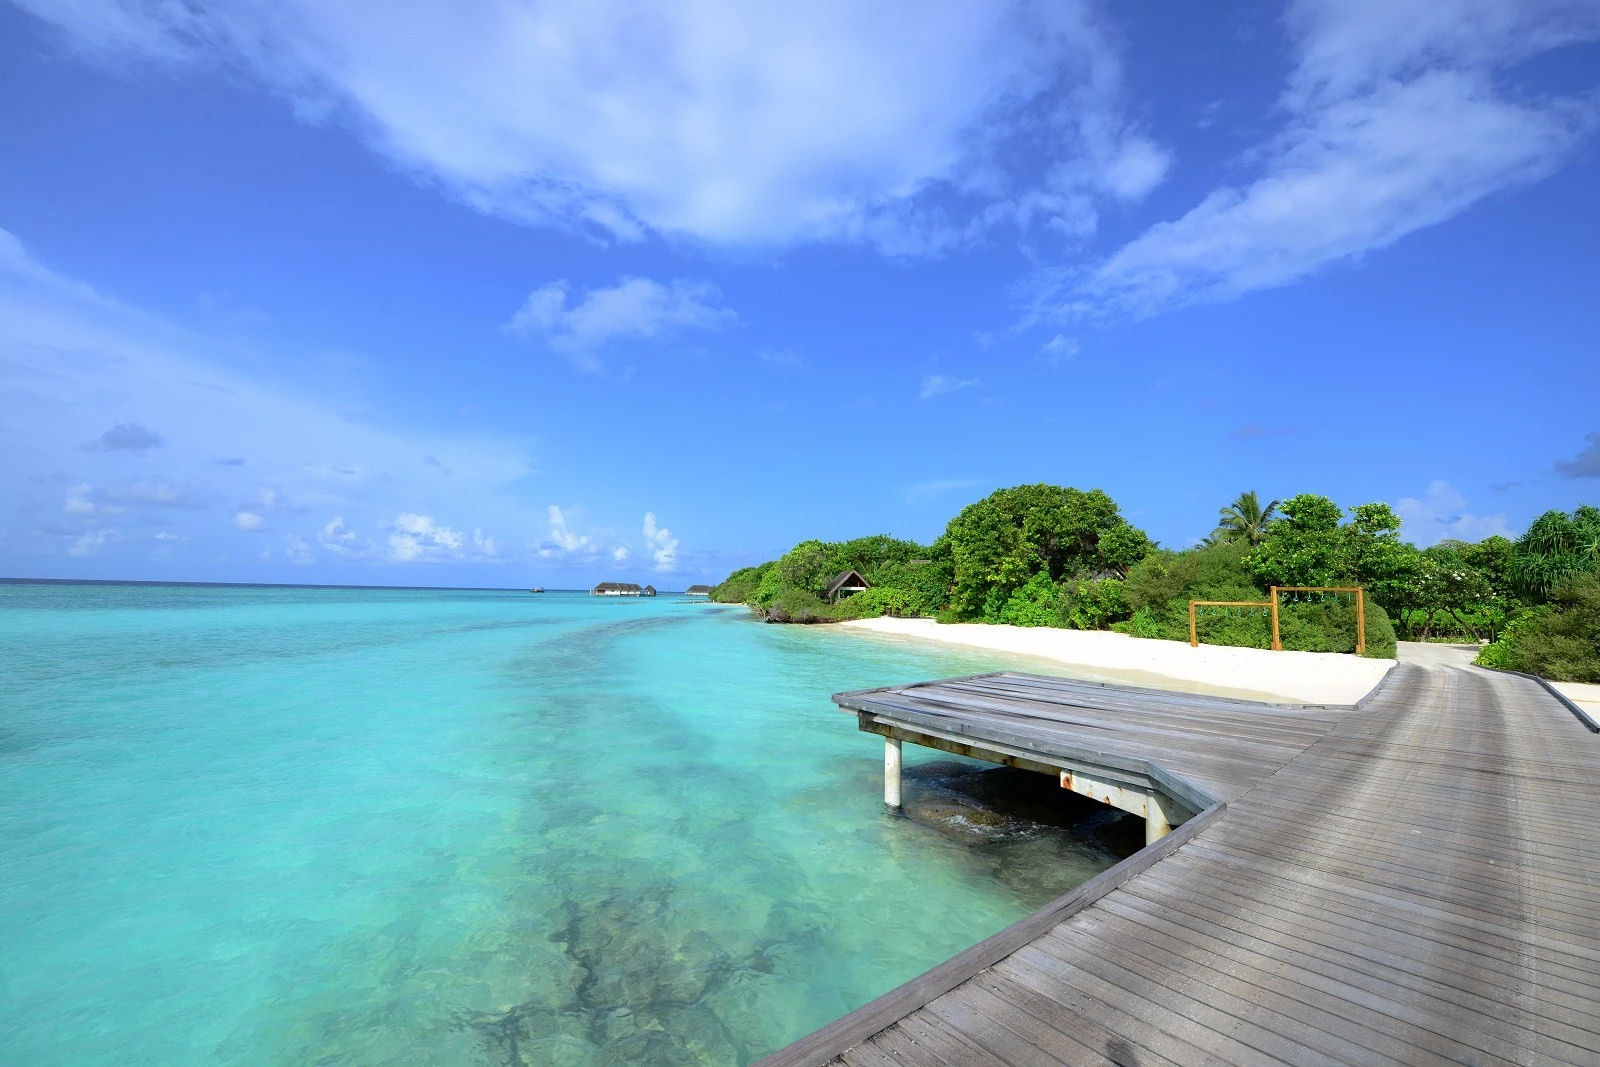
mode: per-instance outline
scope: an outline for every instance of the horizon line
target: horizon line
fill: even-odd
[[[0,577],[0,584],[62,584],[85,585],[178,586],[191,587],[320,589],[359,589],[405,591],[429,590],[438,591],[514,592],[532,592],[532,587],[502,587],[375,585],[336,583],[308,583],[116,579],[13,577]],[[563,592],[589,592],[592,587],[543,587],[546,591]],[[665,588],[665,592],[685,592]]]

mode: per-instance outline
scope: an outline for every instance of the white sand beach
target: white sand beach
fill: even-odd
[[[1596,721],[1600,721],[1600,684],[1563,682],[1553,683],[1560,692],[1575,703]]]
[[[979,624],[939,624],[930,619],[906,619],[884,617],[847,621],[839,626],[881,640],[933,642],[1024,656],[1063,665],[1067,673],[1098,680],[1281,702],[1353,704],[1373,688],[1397,662],[1342,654],[1295,652],[1202,645],[1196,649],[1183,642],[1141,639],[1119,633]]]

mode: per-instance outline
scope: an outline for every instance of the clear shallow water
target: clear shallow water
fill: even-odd
[[[881,746],[831,706],[829,692],[1005,666],[999,657],[885,645],[828,629],[760,626],[739,610],[677,599],[601,600],[583,594],[0,584],[0,1060],[11,1063],[740,1063],[789,1042],[993,932],[1116,861],[1096,838],[974,812],[961,797],[971,770],[908,748],[910,820],[881,812]],[[1080,832],[1106,821],[1080,812]]]

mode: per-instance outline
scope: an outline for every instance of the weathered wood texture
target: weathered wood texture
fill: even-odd
[[[1072,769],[1099,769],[1157,785],[1176,776],[1183,783],[1173,793],[1196,810],[1237,797],[1302,752],[1354,709],[1346,706],[1275,705],[1225,698],[1004,672],[997,674],[834,695],[839,707],[857,712],[863,729],[925,731],[1026,752],[1042,763]]]
[[[847,1024],[873,1005],[768,1058],[769,1064],[994,1063],[1236,1064],[1403,1063],[1600,1063],[1600,741],[1533,679],[1472,669],[1401,665],[1374,696],[1352,711],[1314,711],[1301,718],[1262,708],[1263,728],[1287,729],[1321,720],[1321,735],[1191,826],[1178,844],[1159,843],[1160,862],[1135,862],[1087,899],[1022,920],[1022,936],[997,935],[990,951],[928,986],[927,975],[873,1003],[897,1002],[905,1014]],[[1219,789],[1237,788],[1241,780],[1209,756],[1196,763]],[[1059,727],[1081,743],[1102,728],[1087,722]],[[1290,742],[1245,731],[1246,750]]]

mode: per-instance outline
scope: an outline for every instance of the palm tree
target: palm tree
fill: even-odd
[[[1217,542],[1244,542],[1253,546],[1259,544],[1266,538],[1268,528],[1275,518],[1280,500],[1273,500],[1262,508],[1255,490],[1243,492],[1230,506],[1220,509],[1218,526],[1212,537]]]

